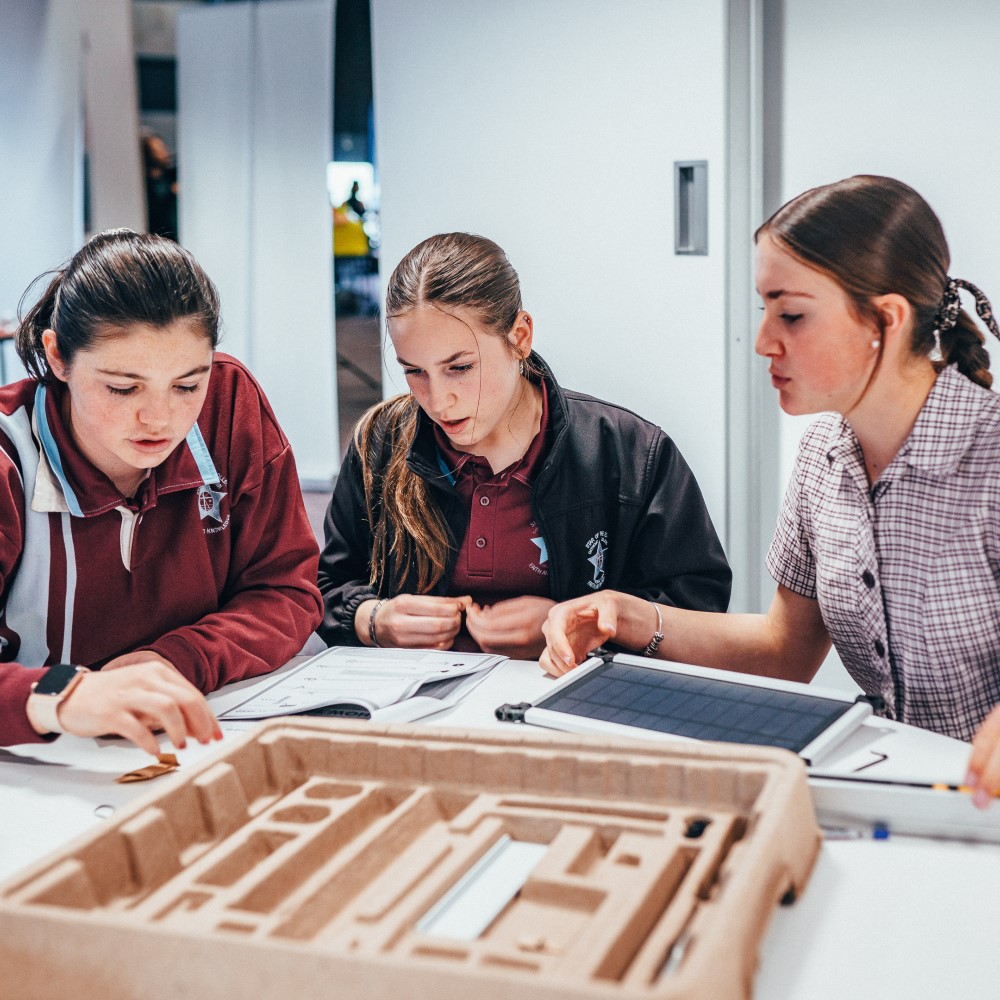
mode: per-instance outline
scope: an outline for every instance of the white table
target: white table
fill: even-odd
[[[886,840],[825,841],[805,895],[796,903],[776,911],[763,947],[754,995],[760,1000],[841,1000],[848,998],[936,1000],[943,997],[974,998],[997,995],[1000,984],[1000,847],[905,837]],[[0,751],[0,878],[4,878],[101,822],[114,809],[175,778],[169,774],[153,784],[115,785],[117,775],[149,762],[148,755],[120,741],[63,737],[51,744],[22,746]],[[847,774],[866,764],[865,775],[912,780],[962,782],[969,751],[965,743],[884,720],[871,720],[823,764],[823,770]],[[534,662],[511,661],[497,669],[459,705],[428,720],[425,724],[479,728],[499,726],[492,711],[503,702],[535,700],[553,683]],[[193,745],[177,753],[182,765],[216,750]],[[247,730],[247,723],[222,723],[226,736]]]

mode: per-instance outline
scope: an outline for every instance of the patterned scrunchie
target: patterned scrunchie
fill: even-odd
[[[959,297],[959,288],[964,288],[974,296],[976,311],[984,323],[995,337],[1000,339],[1000,329],[994,317],[991,304],[986,296],[976,285],[962,279],[956,279],[949,277],[946,285],[944,294],[935,316],[935,339],[955,326],[961,307]]]

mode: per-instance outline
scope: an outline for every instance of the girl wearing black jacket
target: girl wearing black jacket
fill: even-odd
[[[731,574],[695,479],[675,446],[660,429],[619,406],[561,388],[542,359],[532,351],[533,319],[522,307],[518,277],[502,249],[484,237],[460,233],[430,237],[407,254],[391,275],[386,300],[387,330],[411,391],[377,405],[360,420],[326,513],[326,541],[318,575],[326,610],[320,633],[328,643],[427,648],[474,648],[534,660],[545,647],[541,626],[554,603],[608,587],[661,603],[703,610],[726,610]]]

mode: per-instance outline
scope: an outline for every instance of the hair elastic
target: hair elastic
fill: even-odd
[[[974,284],[965,280],[948,277],[944,292],[935,317],[935,326],[934,330],[936,349],[940,354],[940,335],[951,329],[956,325],[961,308],[959,297],[959,289],[964,288],[974,296],[976,312],[993,335],[1000,341],[1000,330],[994,317],[991,304],[985,294]]]

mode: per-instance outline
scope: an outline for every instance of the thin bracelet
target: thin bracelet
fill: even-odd
[[[376,635],[376,617],[381,608],[390,600],[382,598],[377,601],[370,614],[368,631],[373,647],[381,648]]]
[[[662,630],[662,617],[658,603],[650,601],[656,612],[657,618],[657,625],[656,630],[648,644],[642,651],[642,655],[648,657],[653,655],[664,638],[664,634]]]

